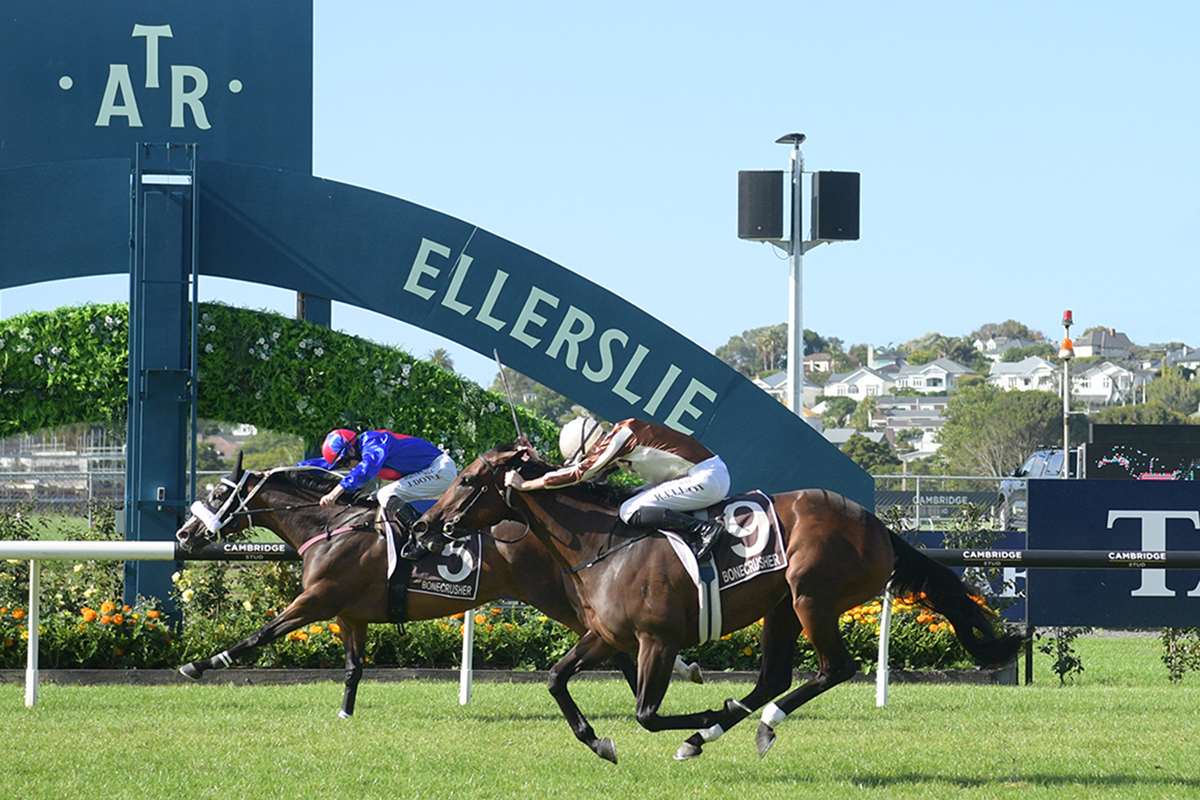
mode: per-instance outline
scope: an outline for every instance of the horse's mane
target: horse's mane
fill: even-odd
[[[272,469],[266,473],[265,477],[277,485],[294,489],[306,495],[323,495],[332,489],[343,478],[341,474],[313,466],[298,466]],[[367,505],[365,496],[355,495],[347,499],[354,505]]]

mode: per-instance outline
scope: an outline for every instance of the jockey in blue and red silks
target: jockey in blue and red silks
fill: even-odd
[[[333,469],[353,465],[346,476],[319,501],[324,506],[332,504],[345,492],[354,492],[376,477],[387,483],[376,492],[381,511],[393,525],[408,533],[412,524],[452,482],[458,473],[453,460],[437,446],[422,438],[383,430],[370,430],[358,434],[348,429],[335,429],[326,436],[322,445],[322,457],[301,461],[301,465]],[[410,536],[399,554],[403,557],[416,560],[423,554],[424,548]]]

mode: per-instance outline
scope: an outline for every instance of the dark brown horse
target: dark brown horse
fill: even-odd
[[[346,659],[345,686],[340,716],[349,717],[354,711],[357,689],[362,673],[368,623],[387,622],[386,541],[374,530],[378,505],[361,500],[322,509],[317,502],[341,477],[318,469],[283,469],[264,473],[244,470],[239,469],[216,485],[176,534],[185,551],[210,539],[205,517],[225,535],[253,526],[267,528],[298,551],[308,540],[321,538],[324,531],[347,527],[351,532],[314,544],[303,552],[302,591],[282,612],[253,634],[212,657],[184,665],[179,672],[197,681],[207,670],[227,667],[244,655],[312,622],[336,618],[341,629]],[[584,632],[578,597],[545,547],[523,524],[503,522],[482,543],[482,567],[476,599],[455,599],[414,592],[408,596],[406,620],[422,620],[449,616],[499,598],[512,598],[533,606],[580,634]],[[637,670],[630,657],[622,653],[613,661],[633,688]],[[699,668],[680,664],[679,673],[700,682]]]
[[[526,444],[492,450],[472,463],[415,525],[421,536],[452,535],[461,529],[484,530],[505,520],[527,523],[570,576],[587,631],[551,671],[550,690],[577,737],[601,757],[616,761],[611,740],[599,739],[570,696],[566,685],[571,675],[623,652],[637,658],[637,720],[649,731],[701,727],[679,748],[677,759],[698,756],[702,747],[765,704],[756,742],[763,756],[774,741],[776,726],[793,710],[856,673],[858,666],[845,645],[838,622],[841,613],[880,594],[889,582],[898,594],[910,593],[949,619],[960,642],[980,665],[998,665],[1013,659],[1021,643],[1019,636],[999,636],[953,571],[929,559],[889,531],[873,514],[850,500],[822,489],[790,492],[773,497],[786,543],[787,568],[732,587],[722,594],[723,630],[737,630],[763,617],[763,663],[758,684],[750,694],[715,711],[665,716],[658,713],[678,651],[698,642],[698,591],[667,541],[654,535],[615,549],[612,539],[633,534],[618,522],[605,490],[586,484],[558,490],[523,492],[506,489],[506,475],[514,470],[529,480],[550,470]],[[785,695],[792,683],[791,654],[802,629],[816,652],[820,669],[815,677]],[[606,547],[616,551],[585,569],[571,569],[595,560]]]

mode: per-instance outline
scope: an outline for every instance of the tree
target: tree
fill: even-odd
[[[1010,319],[1000,323],[986,323],[966,337],[973,342],[976,339],[986,340],[993,337],[1016,338],[1037,342],[1043,342],[1046,338],[1044,334],[1025,325],[1015,320]]]
[[[895,465],[901,463],[885,438],[876,443],[862,434],[855,433],[840,447],[841,451],[858,464],[863,469],[871,472],[890,465]]]
[[[1001,361],[1008,363],[1016,363],[1032,356],[1041,357],[1047,359],[1056,359],[1058,350],[1052,343],[1042,342],[1024,347],[1011,348],[1002,354]]]
[[[205,443],[200,446],[197,452],[197,469],[201,471],[223,471],[228,469],[230,465],[225,460],[217,449],[211,444]]]
[[[877,403],[874,397],[866,397],[856,407],[850,417],[849,424],[858,431],[867,431],[871,429],[871,418],[877,408]]]
[[[850,398],[842,396],[824,398],[826,409],[822,415],[822,423],[827,428],[844,427],[850,415],[854,412],[857,405],[856,401]]]
[[[269,469],[273,467],[294,464],[303,458],[304,454],[303,442],[299,436],[260,429],[257,434],[243,442],[242,447],[245,469]]]
[[[1192,422],[1187,416],[1171,409],[1158,402],[1148,402],[1135,405],[1110,406],[1102,409],[1095,413],[1092,418],[1094,422],[1102,424],[1140,425],[1186,424]]]
[[[939,434],[942,448],[953,471],[960,474],[978,474],[1000,476],[1009,474],[1034,450],[1061,437],[1062,412],[1060,399],[1055,393],[1038,391],[1020,392],[1005,392],[995,387],[984,384],[964,387],[951,396],[947,410],[947,421]]]
[[[752,378],[787,369],[787,323],[780,323],[748,330],[732,337],[715,351],[718,358],[747,377]],[[830,341],[813,331],[805,329],[803,333],[805,355],[823,351],[828,347]]]
[[[448,351],[443,348],[439,347],[431,351],[427,360],[433,364],[446,370],[452,372],[454,371],[454,363]]]
[[[902,452],[907,452],[915,449],[914,442],[919,441],[923,436],[923,431],[917,428],[906,428],[897,431],[895,436],[897,444]]]
[[[571,400],[526,376],[506,367],[505,374],[515,402],[536,413],[562,424],[576,416],[575,407]],[[491,390],[503,395],[506,389],[498,374],[491,386]]]
[[[1173,368],[1165,368],[1161,376],[1146,386],[1146,400],[1150,403],[1157,403],[1166,408],[1186,416],[1197,412],[1200,407],[1200,382],[1187,379],[1181,370]]]

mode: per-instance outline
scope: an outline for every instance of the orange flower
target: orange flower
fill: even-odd
[[[499,616],[502,612],[499,607],[494,607],[489,612],[494,616]]]
[[[314,624],[309,627],[308,632],[312,634],[320,634],[325,629],[320,625]]]
[[[341,633],[341,629],[339,623],[331,623],[327,626],[331,634],[337,635]]]
[[[7,614],[9,610],[8,607],[2,606],[0,606],[0,616]]]
[[[12,648],[15,644],[15,640],[11,637],[9,637],[4,640],[4,644],[5,648]]]
[[[117,613],[112,618],[112,622],[117,625],[123,624],[125,620],[123,614]]]
[[[465,612],[459,612],[450,616],[452,619],[456,619],[460,620],[465,618]]]
[[[133,609],[128,604],[124,604],[122,609],[124,613],[128,613]]]
[[[155,623],[149,621],[146,625],[147,629],[154,630],[156,627]]]
[[[95,621],[98,615],[97,615],[96,611],[88,607],[84,607],[81,611],[81,615],[83,620],[88,623]]]
[[[115,604],[110,601],[105,601],[100,608],[100,612],[105,615],[110,615],[114,612],[116,608]]]
[[[288,634],[287,638],[290,640],[303,642],[308,640],[308,634],[302,630],[297,630]]]
[[[486,617],[481,614],[477,614],[474,618],[475,624],[482,625],[486,621]]]
[[[151,610],[146,613],[147,618],[152,619],[157,619],[161,616],[161,612],[157,610]]]
[[[751,646],[748,645],[742,649],[742,654],[746,656],[752,656],[754,651]]]
[[[17,608],[12,611],[12,615],[13,619],[18,620],[22,620],[26,616],[26,612],[22,608]]]
[[[112,617],[108,615],[102,615],[99,620],[101,624],[105,624],[106,625],[112,623]]]

